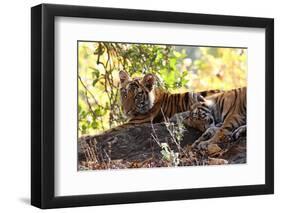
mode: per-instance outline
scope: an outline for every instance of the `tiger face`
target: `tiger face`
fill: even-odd
[[[122,109],[125,115],[129,117],[136,116],[134,115],[140,114],[144,114],[148,112],[153,106],[155,100],[154,90],[155,76],[152,74],[147,74],[142,78],[136,78],[130,79],[129,75],[124,71],[119,71],[119,75],[121,86],[120,90],[121,102]]]
[[[204,102],[198,102],[191,107],[191,110],[189,115],[186,119],[185,124],[186,122],[187,126],[192,127],[198,129],[203,132],[207,130],[209,127],[214,126],[215,126],[215,120],[208,105]]]

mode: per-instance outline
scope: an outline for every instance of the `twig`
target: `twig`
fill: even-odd
[[[98,102],[94,96],[84,83],[79,75],[78,74],[78,78],[82,85],[85,89],[85,90],[89,92],[89,93],[93,99],[95,103],[96,104],[101,107],[102,107],[102,106],[98,104]]]

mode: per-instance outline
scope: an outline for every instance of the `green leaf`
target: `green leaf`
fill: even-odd
[[[182,57],[181,56],[181,53],[177,52],[178,51],[173,51],[174,56],[178,58]]]
[[[96,80],[93,80],[92,85],[94,88],[96,84],[99,80],[99,79],[94,79]]]

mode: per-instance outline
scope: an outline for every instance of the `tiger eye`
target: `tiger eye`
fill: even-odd
[[[125,98],[127,98],[127,93],[126,89],[122,88],[121,91],[121,96]]]

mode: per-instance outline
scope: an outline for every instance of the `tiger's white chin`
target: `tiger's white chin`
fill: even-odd
[[[150,93],[149,91],[149,110],[154,106],[155,98],[155,94],[153,89]]]

